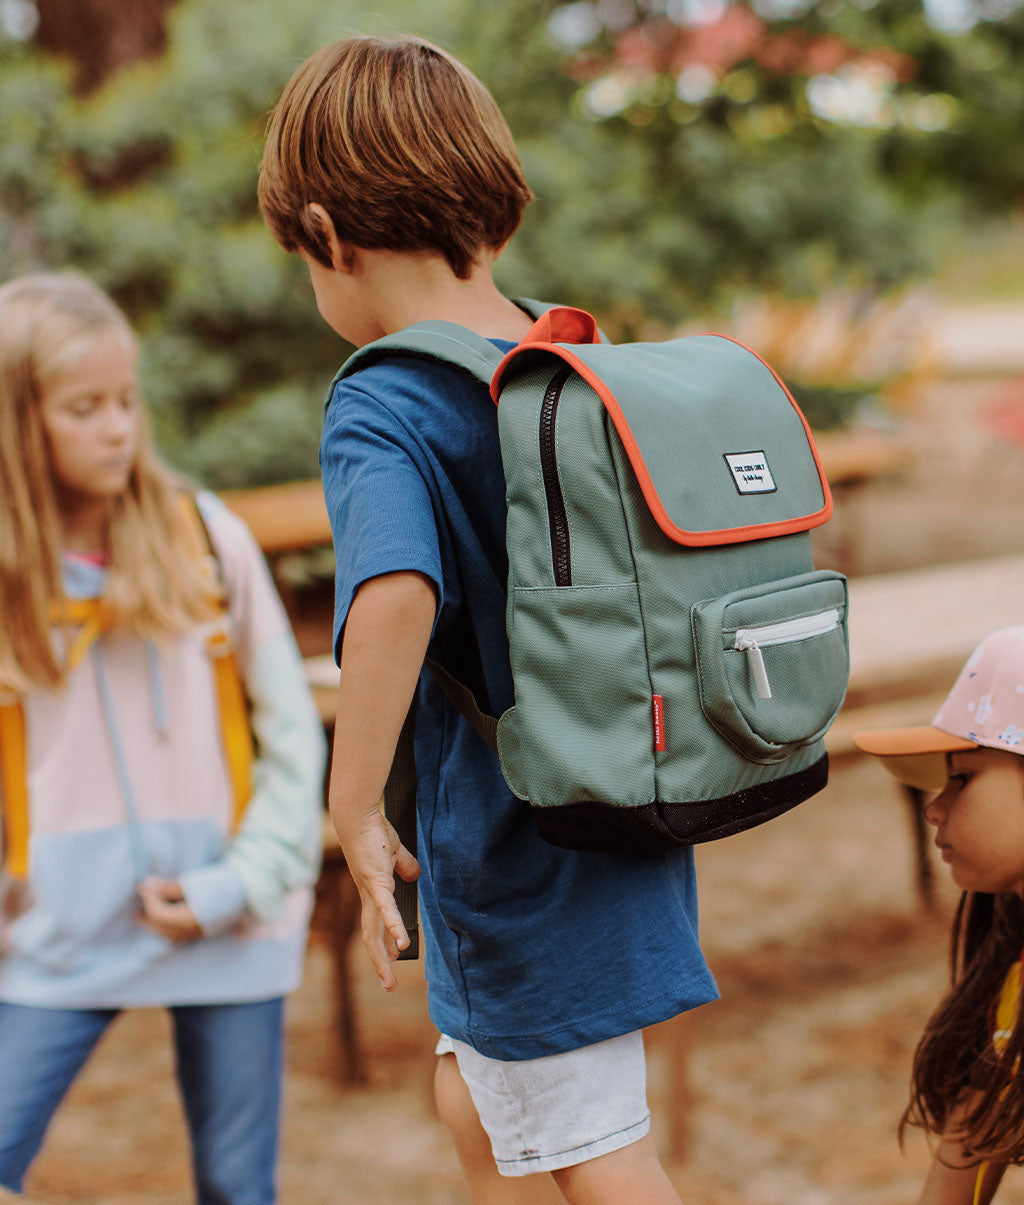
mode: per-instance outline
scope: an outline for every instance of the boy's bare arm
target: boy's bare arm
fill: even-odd
[[[341,656],[341,674],[329,793],[330,813],[362,904],[362,939],[384,989],[391,990],[398,984],[390,964],[409,940],[394,900],[395,872],[408,881],[417,877],[420,867],[411,853],[403,847],[378,807],[424,659],[436,612],[436,594],[430,580],[415,572],[399,572],[370,579],[358,589],[347,616]]]

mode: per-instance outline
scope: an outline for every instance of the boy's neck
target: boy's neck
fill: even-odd
[[[370,310],[382,334],[389,334],[421,321],[442,320],[460,324],[486,337],[502,338],[515,342],[520,341],[533,324],[532,319],[499,291],[493,280],[490,260],[479,264],[468,279],[462,280],[455,276],[446,260],[439,256],[375,252],[365,253],[363,276]]]

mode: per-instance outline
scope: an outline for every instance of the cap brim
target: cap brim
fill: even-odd
[[[912,728],[890,729],[855,734],[853,740],[857,748],[879,758],[882,765],[902,783],[922,790],[939,791],[944,787],[948,777],[946,754],[978,748],[977,743],[930,726]]]

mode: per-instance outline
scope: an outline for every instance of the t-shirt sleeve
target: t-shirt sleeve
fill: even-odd
[[[332,531],[336,563],[335,584],[334,655],[340,663],[341,642],[348,611],[359,587],[370,578],[393,572],[416,571],[434,583],[439,611],[443,598],[442,565],[438,532],[424,457],[408,430],[381,401],[346,380],[337,386],[325,417],[320,450],[320,461],[325,500]]]

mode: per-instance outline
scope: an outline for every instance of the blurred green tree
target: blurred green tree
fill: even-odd
[[[50,54],[69,59],[74,67],[73,87],[76,92],[83,95],[93,90],[121,67],[138,60],[159,57],[167,46],[166,13],[175,0],[134,0],[127,6],[120,0],[34,0],[36,28],[34,37],[37,46]]]
[[[756,288],[809,297],[840,284],[874,296],[926,269],[943,234],[956,226],[1010,213],[1024,201],[1024,71],[1024,12],[1016,0],[960,0],[957,29],[944,28],[922,0],[822,3],[794,0],[593,0],[540,5],[534,0],[484,0],[467,23],[475,63],[502,64],[485,74],[513,123],[537,198],[508,254],[506,271],[546,295],[570,296],[603,314],[619,333],[638,333]],[[526,54],[503,54],[516,28],[527,31]]]
[[[317,317],[305,267],[277,247],[257,214],[255,192],[263,130],[270,110],[292,70],[316,46],[360,27],[383,31],[395,27],[344,2],[253,0],[181,0],[172,7],[152,1],[166,9],[167,50],[154,60],[146,38],[135,37],[136,59],[110,74],[110,50],[74,41],[45,54],[33,40],[0,27],[0,279],[38,268],[73,267],[92,276],[123,305],[141,334],[144,385],[160,446],[169,460],[197,478],[221,488],[315,476],[322,397],[346,349]],[[117,3],[110,21],[140,19],[152,35],[154,9]],[[412,22],[417,3],[392,3],[394,23]],[[103,63],[104,81],[81,95],[82,79],[93,79]],[[133,44],[107,27],[108,42]],[[448,0],[430,0],[435,11],[443,15]]]
[[[1014,0],[977,0],[975,19],[952,31],[927,20],[921,0],[815,4],[791,0],[389,0],[384,18],[341,0],[151,0],[129,5],[93,0],[107,42],[54,42],[50,19],[67,0],[38,0],[35,39],[0,23],[0,278],[40,266],[73,266],[93,276],[123,303],[143,337],[145,384],[162,447],[175,464],[220,487],[314,475],[323,390],[345,349],[316,316],[304,267],[276,247],[255,213],[255,183],[265,118],[292,70],[311,49],[347,32],[409,28],[452,48],[489,84],[509,119],[537,197],[499,265],[501,282],[513,292],[585,304],[617,336],[659,331],[751,287],[810,295],[838,281],[875,293],[921,269],[930,235],[941,223],[1008,211],[1024,190],[1024,72],[1024,17]],[[2,13],[32,9],[31,0],[7,0]],[[115,22],[139,25],[123,37]]]

